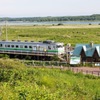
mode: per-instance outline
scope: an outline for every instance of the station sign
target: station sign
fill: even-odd
[[[76,64],[80,64],[80,60],[81,62],[80,57],[81,56],[71,56],[70,59],[70,64],[75,65]]]

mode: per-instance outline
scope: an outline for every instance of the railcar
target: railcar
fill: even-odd
[[[7,53],[7,52],[12,53],[13,51],[16,55],[18,53],[22,53],[26,54],[24,53],[28,54],[26,53],[31,54],[41,54],[56,55],[63,55],[65,53],[64,44],[63,43],[59,43],[49,40],[36,42],[32,41],[28,42],[30,41],[22,41],[18,40],[16,41],[14,40],[10,41],[6,41],[2,40],[1,42],[0,40],[0,52]]]

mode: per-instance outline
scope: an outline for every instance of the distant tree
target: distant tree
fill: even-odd
[[[100,24],[100,23],[98,24],[99,26]]]
[[[92,25],[90,22],[89,25]]]
[[[58,27],[60,25],[64,25],[62,23],[58,23]]]

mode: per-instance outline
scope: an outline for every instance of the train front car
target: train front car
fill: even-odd
[[[46,51],[48,54],[57,55],[63,55],[65,53],[64,44],[63,43],[59,43],[49,40],[45,40],[47,41],[43,41],[44,46],[46,47]]]
[[[58,52],[58,55],[63,55],[65,52],[64,44],[62,43],[56,43],[56,48]]]

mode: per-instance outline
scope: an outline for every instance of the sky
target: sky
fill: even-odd
[[[85,15],[100,14],[100,0],[1,0],[0,3],[0,17],[37,17],[54,16],[76,16]]]

